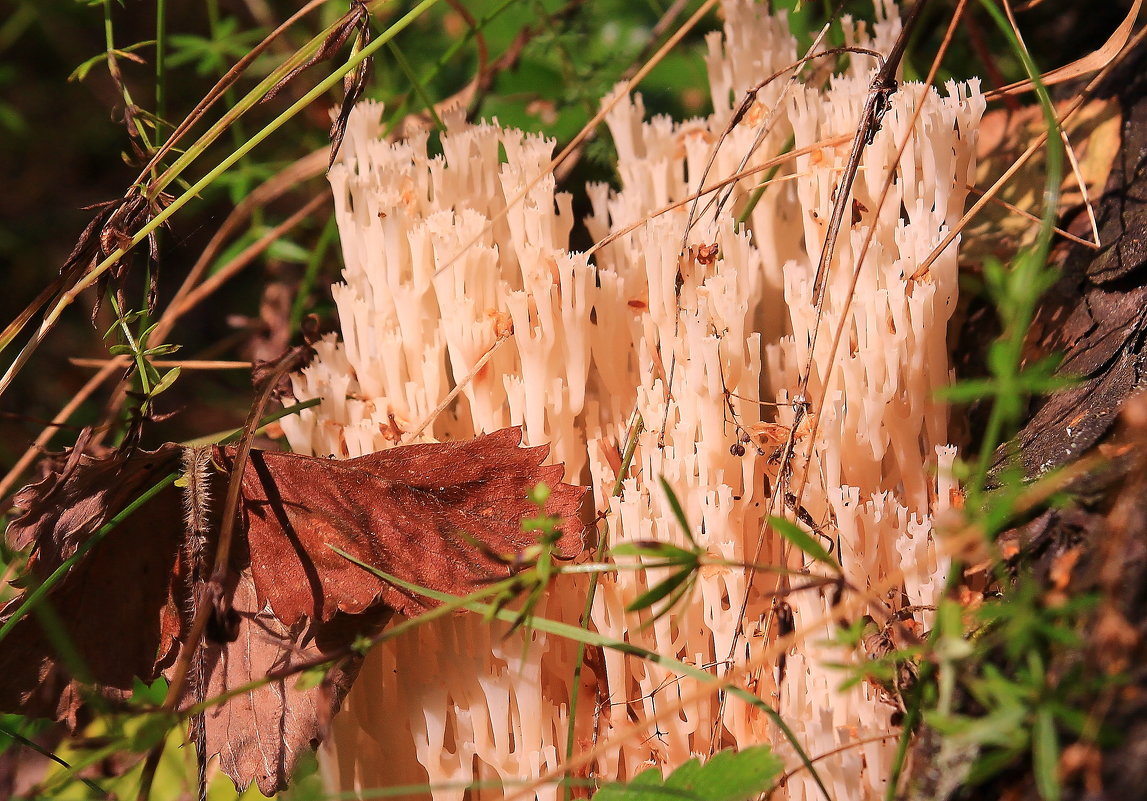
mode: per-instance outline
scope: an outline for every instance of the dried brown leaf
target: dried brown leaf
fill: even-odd
[[[259,599],[245,555],[241,550],[224,594],[239,620],[237,638],[231,643],[205,643],[204,652],[207,681],[204,698],[216,698],[271,675],[277,677],[206,710],[203,720],[206,754],[219,754],[221,768],[241,788],[254,781],[267,797],[286,788],[299,757],[324,739],[326,725],[338,710],[362,663],[362,655],[345,653],[358,636],[371,637],[379,632],[393,613],[381,606],[359,615],[337,615],[327,623],[302,620],[292,626],[285,625]],[[339,659],[320,682],[310,687],[299,670],[330,659]],[[190,687],[184,694],[184,706],[198,701]]]
[[[27,615],[17,623],[0,647],[0,709],[53,718],[75,725],[84,694],[75,674],[80,672],[109,699],[119,700],[131,693],[133,678],[153,679],[158,667],[174,655],[181,613],[172,596],[182,534],[179,492],[171,486],[144,504],[88,552],[45,597],[62,635],[70,641],[82,665],[65,665],[58,657],[39,614]],[[179,447],[166,446],[153,453],[118,454],[105,460],[80,459],[71,470],[54,473],[18,493],[15,505],[26,510],[7,530],[9,545],[21,549],[31,547],[29,562],[20,584],[36,586],[69,558],[134,497],[178,465]],[[7,622],[22,604],[24,596],[19,595],[0,610],[0,623]]]
[[[577,512],[584,490],[561,483],[561,465],[541,466],[549,448],[520,448],[521,429],[511,428],[464,442],[412,444],[340,462],[284,453],[254,452],[243,477],[242,524],[250,544],[253,573],[260,600],[268,602],[282,621],[291,626],[303,617],[328,621],[337,611],[357,613],[379,603],[411,616],[436,605],[393,588],[333,551],[333,545],[367,564],[420,585],[460,595],[475,591],[492,577],[510,575],[506,566],[478,552],[466,535],[494,553],[511,554],[533,543],[536,537],[521,530],[520,521],[538,512],[526,495],[540,481],[553,488],[544,512],[566,520],[559,548],[567,557],[577,554],[581,545]],[[215,456],[224,467],[229,466],[229,454],[220,450]]]

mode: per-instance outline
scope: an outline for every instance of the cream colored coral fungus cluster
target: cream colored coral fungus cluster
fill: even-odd
[[[554,142],[497,126],[449,119],[440,156],[428,157],[426,135],[391,144],[381,138],[380,106],[364,102],[351,117],[341,162],[330,173],[347,270],[334,289],[343,341],[325,340],[313,365],[294,379],[297,397],[322,403],[283,423],[292,446],[300,452],[356,456],[417,438],[453,439],[522,424],[527,445],[548,443],[572,483],[589,483],[613,543],[634,539],[686,543],[658,481],[663,476],[680,499],[696,540],[716,559],[806,567],[765,524],[768,510],[812,528],[841,561],[847,580],[867,593],[848,601],[853,618],[868,612],[881,621],[898,610],[922,627],[946,573],[931,527],[951,502],[947,414],[933,397],[950,376],[945,333],[957,296],[957,240],[921,275],[915,273],[962,211],[983,100],[976,85],[949,85],[941,92],[903,85],[864,157],[831,267],[821,316],[812,305],[811,287],[835,193],[875,63],[856,55],[845,73],[790,86],[773,81],[724,140],[720,139],[746,90],[800,56],[783,20],[744,0],[726,1],[724,31],[708,37],[708,66],[715,113],[685,122],[645,117],[640,96],[622,97],[606,118],[617,151],[621,188],[588,187],[593,211],[584,223],[595,241],[641,223],[589,256],[569,251],[573,206],[547,170]],[[334,727],[332,777],[344,790],[432,781],[436,800],[463,798],[459,783],[536,778],[564,762],[576,644],[533,630],[529,645],[470,615],[420,628],[373,654]],[[627,570],[601,579],[591,623],[599,631],[731,678],[777,708],[809,755],[840,751],[817,765],[834,798],[861,798],[881,791],[895,742],[874,737],[894,730],[888,699],[866,683],[839,692],[842,673],[828,664],[862,658],[827,644],[837,626],[831,588],[787,595],[797,636],[781,663],[773,593],[783,579],[773,571],[707,566],[690,600],[650,625],[624,607],[662,576]],[[762,712],[632,656],[607,651],[587,666],[580,689],[574,753],[606,745],[587,773],[603,780],[629,777],[649,765],[672,766],[714,747],[771,742],[795,765],[793,752]],[[747,153],[750,170],[781,153],[790,137],[802,155],[782,166],[740,228],[735,222],[764,173],[743,177],[720,213],[702,203],[688,234],[689,205],[649,216],[697,190],[710,158],[709,183],[734,174]],[[880,4],[876,26],[845,22],[852,41],[886,52],[901,26],[894,8]],[[576,623],[587,583],[565,578],[538,614]],[[636,411],[647,425],[620,497],[611,497],[627,429]],[[787,427],[798,417],[797,392],[811,405],[796,431],[792,464],[777,464]],[[815,786],[800,772],[786,786],[790,799],[812,798]],[[874,233],[855,291],[850,288],[861,242]],[[811,375],[801,383],[815,326],[820,325]],[[878,211],[878,193],[893,168],[897,177]],[[435,410],[461,382],[460,396],[437,416]],[[907,125],[921,97],[924,107],[914,130]],[[906,154],[893,166],[898,144],[908,135]],[[839,352],[829,352],[843,320]],[[554,799],[554,783],[536,793]]]

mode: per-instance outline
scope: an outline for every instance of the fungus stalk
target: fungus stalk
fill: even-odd
[[[660,578],[655,571],[623,570],[600,578],[590,624],[602,633],[727,676],[777,708],[810,756],[841,749],[817,768],[835,798],[878,797],[895,749],[892,703],[867,683],[842,691],[839,664],[864,656],[829,644],[844,613],[925,628],[948,567],[934,537],[934,523],[954,502],[947,413],[934,394],[951,380],[945,329],[956,304],[958,237],[921,276],[917,269],[960,216],[974,165],[975,129],[985,104],[975,83],[934,90],[903,84],[865,154],[830,267],[819,319],[811,288],[838,182],[851,137],[876,64],[860,56],[821,86],[772,82],[726,137],[721,138],[746,90],[799,57],[785,20],[743,0],[725,0],[725,29],[706,40],[714,114],[682,123],[645,116],[640,95],[622,98],[606,118],[617,151],[621,188],[589,186],[592,214],[583,222],[596,242],[639,224],[589,256],[569,251],[573,204],[547,172],[553,141],[448,115],[440,157],[427,156],[425,133],[395,144],[381,140],[380,106],[361,103],[348,124],[342,159],[330,172],[346,269],[334,292],[343,338],[320,341],[316,361],[293,380],[296,397],[321,401],[283,424],[292,446],[302,453],[352,457],[416,439],[451,440],[521,424],[526,445],[549,444],[569,483],[589,483],[613,543],[636,540],[688,544],[659,482],[663,476],[684,508],[692,536],[710,557],[693,595],[657,620],[625,608]],[[607,650],[582,670],[582,687],[572,688],[577,644],[534,630],[528,644],[473,616],[458,616],[420,628],[372,653],[333,728],[329,779],[344,790],[430,781],[435,801],[462,800],[459,782],[521,780],[560,768],[566,752],[571,697],[579,692],[573,753],[608,743],[588,773],[598,780],[626,779],[652,764],[666,769],[720,747],[772,743],[794,765],[794,754],[762,712],[630,655]],[[771,509],[831,544],[853,592],[835,608],[831,586],[786,594],[794,639],[781,651],[776,594],[797,582],[777,572],[742,566],[753,563],[829,575],[785,544],[766,524]],[[800,155],[783,165],[739,227],[736,220],[760,185],[763,169],[739,179],[721,212],[703,199],[687,233],[690,204],[650,216],[696,191],[712,158],[707,184],[734,174],[747,152],[749,171],[776,156],[790,137]],[[844,21],[851,43],[887,52],[901,25],[893,7],[880,2],[875,26]],[[537,613],[577,624],[587,582],[566,576]],[[619,496],[613,494],[628,427],[636,411],[647,423]],[[813,798],[816,785],[802,772],[785,785],[789,799]],[[672,707],[678,711],[636,737],[614,733]],[[859,250],[869,232],[873,237],[854,290],[851,286]],[[794,403],[808,364],[807,416]],[[883,205],[876,202],[890,169],[897,176]],[[794,457],[778,460],[792,428]],[[537,797],[558,798],[558,786],[547,783]],[[913,130],[907,130],[918,101],[924,106]],[[458,398],[433,414],[460,383]]]

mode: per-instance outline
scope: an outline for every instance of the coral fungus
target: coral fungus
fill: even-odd
[[[549,170],[553,141],[449,116],[440,156],[428,157],[425,134],[395,144],[380,139],[380,106],[362,103],[349,121],[341,162],[330,172],[346,269],[334,291],[343,337],[319,342],[317,360],[293,381],[297,397],[322,401],[283,426],[296,451],[351,457],[415,439],[455,439],[522,424],[527,445],[548,444],[570,483],[589,483],[612,543],[637,539],[687,544],[658,480],[663,476],[683,506],[693,537],[714,561],[697,575],[698,591],[658,620],[625,607],[662,577],[656,571],[624,570],[600,578],[590,624],[604,634],[690,663],[749,688],[778,710],[810,756],[858,743],[818,763],[819,774],[837,798],[856,798],[882,791],[894,745],[893,708],[867,683],[842,690],[838,664],[857,657],[831,642],[840,615],[830,586],[787,594],[786,626],[779,626],[775,591],[798,582],[768,565],[822,575],[768,526],[769,514],[787,517],[830,544],[854,593],[842,602],[857,617],[878,610],[928,625],[927,612],[945,578],[946,564],[933,537],[933,523],[953,502],[947,412],[934,393],[951,379],[945,332],[957,298],[957,238],[923,272],[918,269],[959,217],[973,169],[976,124],[985,106],[977,85],[901,86],[864,156],[818,309],[812,287],[835,194],[875,63],[855,54],[844,71],[819,82],[774,81],[758,90],[753,107],[724,135],[746,90],[799,57],[785,20],[743,0],[726,0],[724,32],[707,38],[713,115],[680,123],[661,116],[646,121],[640,96],[623,96],[607,115],[622,187],[590,186],[592,213],[583,223],[600,247],[591,256],[569,251],[573,207]],[[522,779],[560,768],[566,752],[570,698],[580,692],[573,752],[604,745],[590,769],[596,779],[626,778],[650,764],[671,766],[718,746],[771,742],[792,762],[792,751],[762,712],[636,657],[608,651],[588,665],[574,688],[576,644],[534,630],[527,646],[471,615],[426,626],[372,654],[334,727],[333,780],[347,789],[398,783]],[[586,581],[563,576],[538,613],[576,624],[585,601]],[[884,4],[873,28],[845,20],[851,42],[887,51],[901,25]],[[645,421],[632,469],[614,497],[620,453],[635,414]],[[684,202],[701,187],[738,174],[726,204]],[[793,152],[749,208],[767,168],[791,139]],[[786,785],[790,799],[811,797],[816,785],[801,773]],[[462,799],[456,784],[433,791],[434,799]],[[896,178],[882,204],[880,192],[890,170]],[[557,797],[550,783],[537,789],[538,798]],[[642,734],[617,737],[637,721]],[[778,646],[779,629],[796,632]],[[858,270],[862,241],[872,241]]]

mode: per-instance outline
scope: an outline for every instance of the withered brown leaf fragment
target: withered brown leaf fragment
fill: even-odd
[[[372,57],[366,57],[349,73],[344,78],[344,97],[338,113],[334,118],[329,133],[331,143],[328,170],[333,167],[343,141],[350,113],[364,92],[372,64]],[[364,49],[370,42],[369,12],[363,0],[352,0],[351,14],[360,13],[360,18],[357,27],[357,33],[354,49],[356,53]]]
[[[242,788],[254,781],[267,795],[284,787],[302,751],[316,746],[356,675],[362,658],[353,647],[359,638],[376,636],[395,611],[412,616],[436,604],[394,588],[332,550],[334,546],[381,570],[434,590],[461,596],[510,573],[507,558],[536,541],[536,534],[522,530],[522,521],[539,513],[527,495],[540,482],[552,489],[543,511],[564,521],[556,548],[562,557],[576,556],[582,546],[577,514],[585,489],[561,483],[562,465],[543,466],[547,447],[521,448],[521,429],[511,428],[464,442],[415,444],[344,461],[253,451],[242,476],[238,534],[220,593],[239,623],[234,641],[207,641],[203,646],[205,698],[209,701],[271,676],[271,682],[241,691],[206,710],[203,739],[208,754],[220,753],[222,768]],[[35,613],[18,622],[0,649],[0,710],[57,718],[75,726],[86,686],[108,699],[124,699],[136,678],[151,680],[172,666],[180,638],[187,636],[195,587],[189,587],[182,502],[173,486],[151,499],[87,552],[47,596],[86,668],[82,673],[60,658]],[[157,451],[68,460],[70,468],[22,491],[17,500],[25,512],[7,530],[13,547],[31,548],[30,579],[43,579],[134,497],[178,465],[182,449],[167,444]],[[235,448],[216,448],[210,517],[218,527]],[[334,665],[319,684],[299,684],[299,671],[328,662]],[[196,687],[184,687],[181,709],[200,701]],[[0,612],[1,626],[22,603],[19,596]],[[216,532],[205,543],[209,560],[214,551]]]
[[[203,716],[206,754],[219,754],[221,768],[241,788],[255,781],[263,795],[271,795],[286,788],[300,755],[314,748],[325,736],[325,730],[356,677],[364,657],[348,651],[358,637],[372,637],[380,632],[393,613],[384,606],[376,606],[359,615],[338,614],[326,622],[303,619],[288,627],[270,609],[258,600],[244,547],[238,549],[224,594],[239,618],[238,637],[231,643],[208,642],[205,647],[206,700],[215,698],[272,675],[272,680],[208,708]],[[306,682],[298,668],[332,659],[337,660],[320,683]],[[184,694],[182,707],[198,702],[190,686]]]
[[[365,3],[360,0],[352,0],[349,11],[336,22],[315,53],[304,62],[293,69],[265,93],[259,102],[266,103],[273,99],[279,91],[306,70],[319,63],[331,59],[345,43],[353,32],[361,32],[369,23],[369,12]]]
[[[581,551],[581,526],[576,516],[585,489],[561,484],[561,465],[542,466],[548,447],[520,448],[521,429],[510,428],[463,442],[412,444],[340,462],[271,451],[252,454],[243,478],[241,528],[247,532],[256,591],[286,625],[293,625],[302,617],[328,621],[337,611],[358,613],[378,603],[411,616],[438,604],[394,588],[334,551],[332,545],[376,568],[422,586],[462,596],[479,588],[491,578],[509,576],[509,568],[481,551],[467,537],[496,554],[510,555],[536,542],[536,535],[521,530],[521,521],[539,513],[527,494],[540,482],[552,488],[544,512],[565,521],[557,549],[567,559]],[[215,458],[229,466],[229,453],[220,450]]]
[[[82,668],[108,699],[122,699],[131,693],[133,678],[154,679],[160,666],[175,655],[181,613],[173,595],[182,529],[178,488],[166,487],[127,518],[89,552],[48,592],[45,601],[82,663],[71,670],[60,661],[36,612],[19,620],[0,646],[0,709],[59,720],[75,726],[83,695],[72,671]],[[136,497],[179,466],[180,447],[168,444],[154,452],[119,453],[104,459],[78,458],[16,494],[15,506],[26,511],[7,528],[8,545],[20,551],[31,547],[27,568],[19,583],[24,586],[37,586]],[[0,624],[7,622],[23,603],[22,594],[0,609]]]

